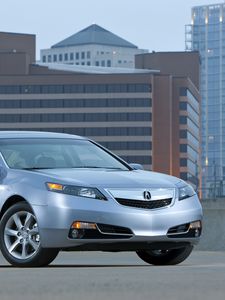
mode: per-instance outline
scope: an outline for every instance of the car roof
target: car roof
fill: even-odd
[[[87,138],[75,135],[67,134],[63,133],[49,132],[29,131],[0,131],[0,139],[13,138],[54,138],[64,138],[69,139],[67,138],[76,139],[85,139]]]

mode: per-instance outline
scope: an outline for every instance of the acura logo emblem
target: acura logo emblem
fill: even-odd
[[[150,200],[151,198],[151,193],[148,191],[144,191],[143,194],[144,199],[146,200]]]

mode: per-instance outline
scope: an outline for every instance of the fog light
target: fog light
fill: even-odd
[[[200,235],[200,229],[195,229],[195,233],[194,231],[195,237],[199,237]]]
[[[83,238],[85,231],[84,230],[76,229],[72,229],[70,233],[70,236],[74,239],[78,239]]]
[[[191,223],[190,222],[189,230],[193,230],[194,235],[195,237],[199,237],[201,234],[201,230],[202,226],[201,221],[196,221]]]
[[[97,228],[96,224],[95,223],[91,223],[85,222],[76,221],[75,223],[74,221],[71,227],[72,228],[80,230],[81,229],[92,229],[96,230]]]
[[[202,225],[201,227],[201,221],[197,221],[190,223],[189,230],[192,229],[201,229]]]

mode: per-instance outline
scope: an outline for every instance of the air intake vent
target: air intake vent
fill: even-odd
[[[104,224],[97,224],[98,227],[101,232],[107,234],[118,234],[127,235],[125,234],[131,235],[133,234],[131,230],[128,228],[117,226],[110,225]]]

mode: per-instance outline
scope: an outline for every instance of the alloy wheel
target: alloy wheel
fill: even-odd
[[[7,249],[10,255],[11,255],[15,258],[25,260],[29,258],[35,254],[38,250],[40,245],[40,237],[37,222],[35,216],[31,212],[25,211],[18,211],[11,216],[8,220],[5,226],[4,231],[4,241]]]

